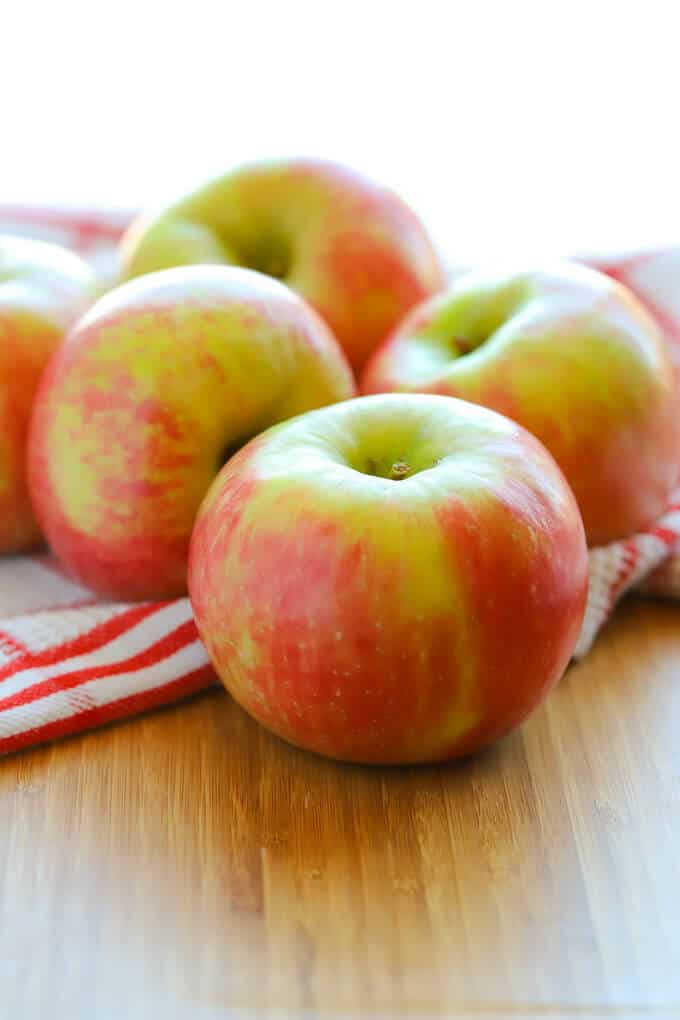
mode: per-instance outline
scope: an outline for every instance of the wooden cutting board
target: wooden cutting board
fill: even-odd
[[[680,607],[633,601],[620,609],[586,661],[570,670],[558,689],[521,732],[473,760],[449,766],[391,770],[341,766],[295,750],[264,733],[218,689],[176,708],[0,762],[0,1016],[19,1020],[256,1017],[500,1017],[677,1015],[680,1010]]]

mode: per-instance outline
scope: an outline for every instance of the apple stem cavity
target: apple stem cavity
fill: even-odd
[[[461,336],[455,336],[453,342],[457,356],[462,356],[471,352],[478,345],[466,338]]]
[[[400,480],[409,476],[410,472],[410,466],[404,461],[396,461],[391,468],[389,477],[393,480]]]
[[[285,260],[281,257],[273,257],[268,263],[266,270],[267,274],[277,279],[282,279],[286,276],[287,268]]]

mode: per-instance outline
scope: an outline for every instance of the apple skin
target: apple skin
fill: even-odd
[[[412,311],[367,366],[360,382],[363,394],[394,391],[437,393],[463,398],[505,414],[536,435],[553,454],[576,495],[590,545],[600,545],[629,536],[650,524],[666,508],[680,471],[680,409],[671,358],[655,322],[629,291],[605,275],[584,266],[565,262],[535,270],[479,272],[458,279],[449,290]]]
[[[384,395],[353,400],[300,416],[252,440],[221,470],[199,511],[190,548],[189,589],[197,626],[218,675],[239,704],[268,728],[293,744],[334,758],[370,763],[402,763],[444,760],[474,751],[515,728],[552,688],[567,665],[579,633],[586,599],[588,563],[582,522],[572,493],[553,459],[536,439],[501,415],[463,401],[431,395]]]
[[[7,235],[0,235],[0,554],[12,554],[25,551],[39,544],[42,538],[30,503],[25,466],[27,435],[32,405],[40,377],[51,354],[61,341],[66,330],[94,299],[96,285],[94,273],[79,257],[54,244]]]
[[[330,326],[355,370],[359,370],[370,353],[383,341],[411,307],[442,288],[445,282],[442,265],[421,223],[407,205],[392,192],[343,165],[316,159],[293,158],[244,164],[215,179],[160,212],[142,217],[131,227],[121,246],[124,279],[172,266],[199,263],[239,264],[278,277],[309,302]]]
[[[31,491],[38,518],[54,551],[78,581],[104,595],[126,600],[168,598],[186,593],[186,567],[190,534],[199,504],[226,457],[255,433],[290,416],[354,395],[351,369],[325,324],[302,300],[281,283],[246,269],[203,266],[163,271],[123,285],[102,298],[69,334],[44,374],[31,426],[28,462]]]

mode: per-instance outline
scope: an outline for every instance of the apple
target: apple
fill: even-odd
[[[482,271],[459,278],[450,289],[413,310],[367,365],[360,384],[364,394],[392,391],[438,393],[462,398],[506,414],[537,436],[553,454],[575,493],[590,545],[601,545],[630,535],[650,524],[666,507],[677,480],[680,461],[680,407],[669,353],[654,321],[628,290],[594,269],[566,262],[539,269]]]
[[[583,526],[573,495],[552,457],[534,436],[501,415],[463,401],[432,395],[385,395],[355,399],[303,415],[252,440],[225,466],[212,485],[198,514],[190,550],[189,591],[197,626],[218,675],[239,704],[274,733],[299,746],[337,759],[381,763],[440,761],[474,751],[516,727],[556,683],[568,662],[581,627],[589,568]]]
[[[344,166],[317,159],[292,158],[245,164],[215,179],[161,211],[141,218],[131,228],[121,246],[124,279],[172,266],[199,263],[239,264],[281,279],[308,301],[328,323],[356,371],[361,367],[370,353],[383,341],[409,309],[444,286],[443,269],[423,226],[413,212],[392,192]]]
[[[25,470],[26,441],[31,409],[40,377],[50,356],[62,339],[65,331],[95,298],[94,272],[79,257],[56,245],[10,235],[0,235],[0,554],[19,553],[40,543],[40,532],[31,508]]]
[[[38,518],[54,551],[78,581],[104,595],[127,600],[168,598],[185,594],[188,545],[195,514],[214,476],[233,451],[257,432],[294,414],[354,395],[352,373],[335,339],[317,314],[283,284],[255,272],[239,268],[196,266],[158,272],[116,288],[103,298],[74,326],[43,376],[31,427],[28,460],[31,491]]]

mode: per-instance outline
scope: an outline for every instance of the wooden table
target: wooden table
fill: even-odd
[[[218,690],[173,709],[0,762],[0,1015],[4,1019],[63,1018],[169,1018],[362,1016],[583,1017],[679,1014],[680,1010],[680,609],[669,605],[632,602],[621,608],[586,661],[570,670],[559,688],[521,732],[473,760],[449,766],[391,770],[341,766],[295,750],[267,735]]]

